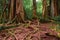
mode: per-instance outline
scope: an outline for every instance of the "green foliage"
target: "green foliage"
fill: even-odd
[[[0,14],[3,13],[3,0],[0,0]]]
[[[38,0],[37,3],[37,14],[41,14],[42,12],[42,7],[43,9],[42,4],[42,0]]]
[[[50,22],[50,19],[42,17],[40,17],[40,22],[42,23],[46,23]]]
[[[53,18],[55,21],[60,21],[60,16],[57,16]]]
[[[57,25],[56,27],[56,31],[60,32],[60,25]]]
[[[23,4],[26,14],[25,12],[26,15],[27,20],[28,19],[32,19],[32,0],[23,0]]]
[[[60,25],[58,24],[56,25],[54,25],[50,26],[50,29],[52,29],[58,32],[60,32]]]
[[[3,18],[3,14],[5,7],[6,6],[7,6],[9,2],[8,1],[8,0],[0,0],[0,23],[4,23],[5,21],[4,16]],[[5,11],[6,13],[7,16],[8,14],[8,6]],[[6,1],[6,3],[4,2]]]
[[[33,17],[33,0],[23,0],[23,4],[26,14],[25,12],[26,15],[27,20],[28,19],[32,19]],[[36,13],[39,19],[40,15],[41,17],[42,11],[42,0],[39,0],[35,3],[37,3],[37,13]]]
[[[52,19],[56,22],[54,23],[60,24],[60,15],[58,16],[57,16],[53,18]]]

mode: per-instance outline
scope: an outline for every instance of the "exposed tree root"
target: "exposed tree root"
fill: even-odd
[[[16,40],[18,40],[18,39],[15,34],[9,31],[8,32],[8,33],[15,37]]]
[[[56,38],[57,35],[56,35],[57,33],[55,31],[52,31],[51,29],[48,28],[49,25],[51,25],[50,23],[49,25],[48,24],[46,25],[46,24],[39,24],[39,25],[37,24],[36,26],[35,24],[27,23],[26,24],[23,24],[18,27],[15,28],[12,28],[12,29],[6,29],[7,32],[6,33],[8,33],[8,35],[5,36],[5,37],[3,37],[4,39],[3,40],[8,40],[9,38],[10,40],[13,39],[13,40],[40,40],[40,39],[45,39],[45,36],[47,39],[51,38],[58,39],[58,38]],[[1,32],[2,33],[2,32],[4,33],[3,31]],[[48,38],[47,36],[49,36]],[[48,30],[50,30],[48,31]],[[53,35],[51,36],[51,35]],[[48,25],[48,26],[47,26]],[[27,27],[26,26],[27,26]],[[3,34],[2,34],[3,35]],[[48,35],[49,34],[49,35]],[[1,36],[1,35],[0,35]],[[22,38],[22,39],[21,38]],[[52,40],[52,39],[51,40]]]

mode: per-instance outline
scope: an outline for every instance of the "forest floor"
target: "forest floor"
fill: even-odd
[[[57,32],[51,29],[50,30],[50,26],[53,26],[51,25],[56,26],[56,24],[48,23],[40,23],[39,25],[38,21],[36,24],[36,22],[32,22],[31,24],[28,23],[20,25],[19,27],[13,28],[8,29],[0,31],[0,40],[60,40],[60,38],[57,37]]]

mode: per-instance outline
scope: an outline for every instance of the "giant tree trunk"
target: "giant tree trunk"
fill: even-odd
[[[42,3],[43,1],[43,10],[42,8],[43,12],[42,10],[42,16],[45,17],[47,16],[47,0],[43,0]]]
[[[17,0],[16,3],[16,9],[17,21],[19,22],[23,21],[21,22],[24,22],[24,13],[23,4],[23,0]]]
[[[51,7],[52,17],[59,15],[58,14],[57,4],[57,0],[51,0]]]
[[[15,15],[14,10],[14,0],[11,0],[10,11],[9,15],[9,19],[11,22],[14,18],[14,13]]]
[[[36,15],[36,11],[37,7],[36,4],[36,0],[33,0],[33,14],[34,18],[38,17]]]

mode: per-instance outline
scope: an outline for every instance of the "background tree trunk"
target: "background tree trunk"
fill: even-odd
[[[58,3],[58,15],[60,15],[60,0],[58,0],[57,5]]]
[[[37,17],[36,14],[37,10],[36,10],[37,8],[36,4],[36,0],[33,0],[33,17],[36,18]]]
[[[52,17],[59,15],[58,14],[57,2],[57,0],[51,0],[51,7]]]
[[[42,12],[42,16],[45,17],[47,16],[47,0],[43,0],[42,3],[43,1],[43,7]]]
[[[48,4],[47,9],[48,13],[47,11],[48,15],[48,17],[50,20],[52,15],[51,14],[51,0],[47,0],[50,1],[46,4]]]

